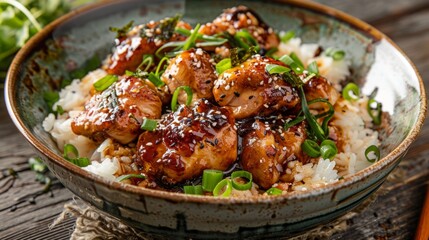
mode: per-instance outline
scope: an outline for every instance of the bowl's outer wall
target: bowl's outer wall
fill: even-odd
[[[30,41],[29,45],[20,52],[10,71],[7,84],[8,108],[18,127],[41,154],[48,166],[64,185],[80,197],[98,208],[135,226],[156,234],[179,234],[188,235],[209,234],[213,236],[248,236],[259,234],[286,235],[332,219],[354,207],[378,188],[388,174],[398,163],[406,148],[398,149],[398,145],[407,137],[414,126],[420,124],[416,119],[421,115],[423,91],[418,76],[406,58],[380,34],[371,35],[362,28],[357,31],[352,22],[344,23],[325,13],[319,13],[316,7],[311,11],[299,7],[310,3],[293,2],[295,4],[234,1],[185,1],[162,2],[156,1],[126,1],[121,3],[113,2],[92,9],[86,12],[78,12],[58,22]],[[140,23],[182,13],[185,20],[192,23],[210,21],[224,9],[241,3],[251,7],[273,28],[283,30],[295,29],[305,42],[318,42],[322,47],[337,46],[344,50],[353,70],[353,79],[362,85],[364,93],[369,94],[375,87],[379,88],[378,99],[392,116],[392,128],[382,133],[383,138],[382,151],[384,157],[393,151],[390,157],[358,177],[342,180],[344,185],[306,193],[294,193],[287,197],[229,201],[175,195],[109,182],[73,166],[61,158],[61,153],[52,139],[42,128],[42,121],[49,112],[43,98],[43,93],[58,89],[61,80],[71,78],[70,72],[84,65],[85,61],[95,56],[103,58],[111,51],[114,34],[108,31],[109,26],[123,26],[131,20]]]

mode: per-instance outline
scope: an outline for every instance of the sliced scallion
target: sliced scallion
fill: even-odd
[[[189,106],[192,102],[193,93],[191,88],[188,86],[180,86],[174,91],[171,102],[171,107],[172,111],[176,111],[178,106],[177,107],[178,96],[181,90],[183,90],[186,92],[187,96],[186,105]]]
[[[153,55],[151,54],[144,54],[143,57],[143,59],[139,66],[136,68],[141,69],[146,72],[147,72],[153,63],[154,61]],[[142,67],[145,67],[143,70]]]
[[[343,98],[349,101],[355,101],[359,99],[360,93],[359,87],[354,83],[348,83],[344,88],[342,92],[342,94]]]
[[[213,194],[214,196],[225,197],[229,197],[232,191],[232,184],[230,179],[223,179],[217,184],[213,190]]]
[[[191,31],[191,35],[188,37],[183,46],[183,50],[188,50],[193,47],[195,46],[195,42],[196,42],[198,36],[198,32],[201,25],[199,24],[197,24],[195,28]]]
[[[300,117],[299,115],[294,119],[286,122],[284,126],[284,129],[287,130],[291,127],[296,125],[300,123],[304,120],[305,120],[305,117],[301,115]]]
[[[283,55],[283,56],[279,58],[279,62],[280,61],[291,67],[293,71],[297,74],[299,74],[303,73],[304,69],[305,68],[301,68],[299,64],[294,61],[291,57],[287,55]]]
[[[289,30],[291,31],[288,31],[281,35],[280,38],[281,42],[286,43],[291,39],[295,37],[295,32],[293,30]]]
[[[156,130],[157,126],[157,121],[152,119],[145,118],[144,120],[143,118],[143,121],[141,125],[141,129],[144,130],[148,131],[152,131]]]
[[[367,110],[375,125],[379,125],[381,124],[382,110],[382,104],[374,99],[369,99],[367,105]]]
[[[291,71],[290,70],[290,68],[287,68],[287,67],[275,64],[268,64],[267,66],[266,64],[265,70],[270,74],[281,74],[287,72]]]
[[[277,188],[273,187],[269,189],[265,192],[269,195],[280,195],[284,192],[283,191]]]
[[[253,180],[252,175],[250,172],[242,170],[238,171],[234,171],[231,175],[232,187],[233,185],[234,189],[241,190],[249,190],[252,186],[252,182]],[[244,179],[245,182],[244,183],[240,182]]]
[[[301,146],[303,151],[309,156],[314,158],[315,157],[319,157],[321,153],[320,150],[321,152],[320,146],[314,141],[309,139],[305,139]]]
[[[114,75],[106,75],[106,76],[100,79],[93,84],[93,86],[95,89],[95,90],[100,92],[103,91],[108,88],[114,83],[118,80],[118,76]]]
[[[313,74],[317,75],[319,74],[318,65],[316,61],[311,62],[308,66],[307,69],[307,70],[309,73],[313,73]]]
[[[325,54],[330,57],[331,57],[336,61],[342,60],[344,58],[345,54],[346,53],[342,50],[340,50],[332,48],[329,48],[325,50]]]
[[[146,179],[146,176],[143,174],[125,174],[127,175],[123,175],[116,178],[116,181],[121,182],[127,179],[133,178]]]
[[[216,186],[223,178],[223,172],[219,170],[209,169],[207,169],[203,171],[202,184],[202,189],[207,192],[212,192]]]
[[[291,52],[293,53],[289,53],[291,54],[289,55],[291,59],[293,59],[294,62],[302,69],[304,69],[304,65],[300,59],[295,52]]]
[[[326,138],[325,133],[323,129],[318,123],[315,118],[315,116],[311,114],[308,104],[306,100],[304,91],[302,86],[299,86],[299,95],[301,99],[301,102],[302,110],[308,123],[309,124],[313,134],[315,135],[317,139],[322,141]]]
[[[222,60],[216,64],[216,72],[219,74],[223,73],[226,70],[232,68],[231,58],[230,60],[230,58],[226,58]]]
[[[70,162],[80,167],[85,167],[89,165],[90,165],[90,160],[87,158],[83,157],[79,157],[79,153],[77,148],[74,145],[70,144],[65,144],[63,148],[64,148],[63,157]]]
[[[256,39],[251,35],[249,31],[245,29],[240,29],[242,30],[237,31],[235,35],[234,34],[234,38],[237,42],[241,48],[248,49],[253,46],[254,47],[256,47],[257,52],[259,49],[259,45]]]
[[[203,195],[203,192],[202,185],[187,185],[183,187],[184,191],[185,194],[196,195]]]
[[[151,82],[157,87],[161,87],[165,85],[165,84],[155,73],[151,72],[147,77],[147,79]]]
[[[373,145],[370,145],[365,151],[365,156],[367,160],[367,161],[372,163],[378,161],[380,158],[380,150],[377,146]]]
[[[320,153],[322,158],[325,159],[330,159],[332,160],[334,158],[338,151],[336,144],[331,140],[325,139],[327,140],[322,141],[320,148]]]

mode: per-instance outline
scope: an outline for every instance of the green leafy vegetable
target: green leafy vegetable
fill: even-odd
[[[32,36],[42,29],[42,27],[46,25],[55,19],[63,15],[78,5],[89,2],[89,0],[72,1],[64,0],[52,0],[48,1],[32,0],[0,0],[0,81],[3,83],[6,72],[15,54],[25,43]]]

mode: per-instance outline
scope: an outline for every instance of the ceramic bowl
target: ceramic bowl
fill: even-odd
[[[288,236],[334,219],[358,205],[376,190],[399,162],[419,133],[425,117],[426,107],[426,98],[422,81],[414,66],[399,48],[388,38],[376,29],[361,21],[336,10],[315,3],[304,1],[281,1],[267,3],[263,1],[195,1],[112,1],[86,7],[72,12],[49,25],[29,41],[16,56],[8,73],[5,92],[9,113],[19,130],[40,154],[49,168],[68,189],[90,204],[134,227],[154,236],[203,238],[269,237]],[[44,92],[58,89],[61,79],[70,79],[76,71],[95,55],[103,58],[111,51],[114,35],[107,29],[111,26],[123,26],[131,20],[140,23],[159,19],[180,13],[184,14],[184,19],[192,24],[209,21],[214,18],[224,9],[240,4],[246,5],[255,10],[273,29],[284,30],[295,29],[305,42],[317,42],[323,47],[338,46],[345,50],[353,72],[352,77],[361,85],[364,94],[368,94],[377,86],[379,90],[377,100],[383,103],[383,109],[391,114],[391,128],[380,133],[383,138],[381,149],[383,159],[352,176],[314,190],[295,192],[281,196],[265,196],[241,199],[230,199],[194,196],[146,189],[109,181],[85,171],[63,159],[59,150],[49,134],[43,131],[42,122],[48,112],[43,97]]]

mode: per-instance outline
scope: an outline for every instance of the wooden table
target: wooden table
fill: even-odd
[[[48,194],[43,192],[43,185],[35,181],[35,174],[30,169],[28,163],[29,157],[35,156],[32,149],[15,127],[9,118],[4,103],[4,95],[2,90],[0,101],[0,229],[0,239],[66,239],[70,236],[74,222],[72,217],[50,231],[48,227],[63,209],[63,205],[73,199],[73,194],[56,181]],[[347,222],[349,226],[345,232],[337,232],[330,239],[410,239],[414,236],[422,207],[427,184],[429,180],[429,121],[426,121],[420,136],[411,148],[399,167],[382,187],[375,202],[358,215]],[[320,0],[318,1],[341,10],[368,22],[392,38],[406,53],[416,65],[425,81],[427,93],[429,85],[429,0]],[[12,177],[8,171],[10,167],[18,173],[17,179]]]

